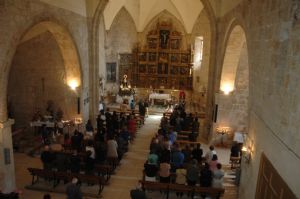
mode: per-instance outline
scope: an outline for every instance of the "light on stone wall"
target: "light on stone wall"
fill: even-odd
[[[77,81],[73,79],[69,81],[68,84],[71,89],[75,91],[76,89],[79,85],[78,81]]]
[[[223,91],[225,95],[227,95],[234,90],[234,86],[232,84],[228,83],[223,83],[221,86],[221,91]]]

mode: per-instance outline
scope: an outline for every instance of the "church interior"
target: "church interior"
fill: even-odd
[[[292,0],[0,0],[0,198],[22,198],[27,199],[50,198],[54,199],[69,198],[70,187],[79,191],[83,198],[133,198],[162,198],[287,199],[300,198],[300,66],[300,35],[300,0]],[[155,176],[149,176],[147,164],[153,165],[152,153],[158,157]],[[211,183],[206,186],[203,173],[208,164]],[[192,167],[197,169],[197,181],[192,181],[189,176]],[[178,167],[174,153],[181,153],[184,158]],[[197,160],[196,145],[201,145],[203,152]],[[184,183],[179,183],[180,170],[185,170]],[[220,185],[216,176],[217,170],[223,173]],[[169,165],[167,178],[163,173],[164,164]],[[214,160],[218,166],[212,170]]]

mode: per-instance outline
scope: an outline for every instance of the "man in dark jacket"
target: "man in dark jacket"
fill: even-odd
[[[73,178],[71,183],[67,185],[66,191],[67,197],[67,199],[82,199],[83,197],[82,198],[82,193],[79,186],[77,185],[78,181],[78,179],[77,178]]]

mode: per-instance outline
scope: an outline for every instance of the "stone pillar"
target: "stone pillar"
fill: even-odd
[[[0,122],[0,190],[5,193],[8,193],[14,191],[16,187],[15,176],[15,170],[13,153],[12,136],[11,126],[14,124],[14,120],[10,119],[8,119],[8,120],[4,122]]]

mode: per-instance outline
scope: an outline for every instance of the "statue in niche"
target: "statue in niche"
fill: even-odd
[[[164,49],[166,49],[168,47],[168,43],[170,31],[168,30],[160,30],[160,47]]]

